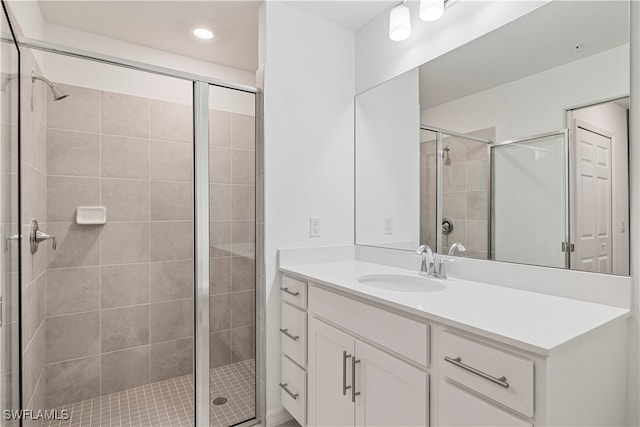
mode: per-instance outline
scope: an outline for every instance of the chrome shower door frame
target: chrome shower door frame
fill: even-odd
[[[262,132],[261,119],[263,99],[259,89],[251,86],[227,82],[209,77],[130,60],[21,37],[17,43],[22,47],[106,64],[193,82],[194,158],[194,358],[194,422],[196,427],[209,427],[210,409],[209,308],[209,274],[210,206],[209,181],[209,85],[254,94],[256,98],[256,164],[262,162]],[[262,274],[256,274],[255,290],[256,298],[256,337],[256,418],[237,425],[248,426],[260,423],[264,418],[264,390],[261,379],[263,374],[264,354],[260,349],[264,346],[261,329],[263,325],[258,324],[258,319],[264,319],[257,314],[264,312],[264,299],[259,297],[261,293]],[[256,190],[256,245],[262,245],[263,190],[260,186]],[[261,248],[256,248],[255,266],[262,266],[264,253]],[[256,170],[256,183],[262,184],[262,178],[258,175],[262,168],[261,163]]]

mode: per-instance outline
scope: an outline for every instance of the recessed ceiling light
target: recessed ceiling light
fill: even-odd
[[[212,31],[206,28],[202,27],[198,27],[193,30],[193,35],[198,38],[204,40],[210,40],[214,38],[214,35]]]

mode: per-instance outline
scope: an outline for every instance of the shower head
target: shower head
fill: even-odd
[[[53,99],[56,101],[63,99],[69,96],[69,93],[66,92],[57,87],[46,78],[45,77],[36,75],[32,70],[31,78],[33,82],[40,80],[46,83],[49,87],[53,95]]]

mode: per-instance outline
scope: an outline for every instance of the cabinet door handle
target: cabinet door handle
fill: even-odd
[[[356,364],[360,363],[360,360],[356,360],[355,355],[352,359],[352,383],[351,390],[352,394],[351,399],[354,404],[357,396],[360,395],[360,392],[356,392]]]
[[[505,388],[509,388],[509,383],[507,382],[507,378],[503,376],[499,378],[490,375],[466,364],[462,363],[461,357],[452,358],[446,355],[444,358],[445,361],[461,368],[467,371],[479,376],[500,386]]]
[[[287,288],[285,287],[281,287],[280,290],[289,294],[296,297],[299,296],[300,292],[295,292],[291,291]]]
[[[297,399],[299,395],[298,393],[295,394],[290,391],[287,387],[288,384],[286,382],[285,384],[279,383],[279,386],[288,394],[294,399]]]
[[[343,371],[342,375],[343,389],[343,396],[346,396],[347,392],[347,390],[351,388],[351,386],[347,386],[346,382],[347,380],[347,374],[346,370],[347,366],[347,359],[353,357],[350,355],[348,355],[346,351],[343,351],[343,358],[342,363]]]
[[[295,336],[289,333],[288,330],[289,329],[281,329],[283,328],[279,329],[281,333],[282,333],[293,340],[296,341],[299,339],[299,336]]]

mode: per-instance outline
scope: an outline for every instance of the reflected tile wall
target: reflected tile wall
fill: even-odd
[[[443,217],[450,217],[454,223],[454,229],[449,235],[443,235],[443,252],[447,253],[452,243],[461,242],[468,250],[463,256],[484,259],[488,258],[489,213],[490,195],[490,172],[489,149],[486,144],[460,138],[443,136],[443,148],[448,147],[443,159],[443,201]],[[421,143],[421,241],[434,246],[436,232],[441,230],[436,223],[436,148],[435,135],[424,134]],[[489,128],[468,133],[471,135],[495,140],[495,128]]]

